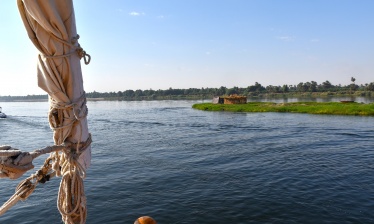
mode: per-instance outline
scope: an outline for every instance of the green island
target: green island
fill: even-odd
[[[345,115],[368,116],[374,116],[374,103],[368,104],[359,103],[351,102],[353,103],[331,102],[301,102],[283,103],[261,102],[250,102],[245,104],[221,104],[205,103],[195,104],[191,107],[198,110],[211,111],[218,111],[241,112],[273,112],[296,113],[320,114],[331,115]]]

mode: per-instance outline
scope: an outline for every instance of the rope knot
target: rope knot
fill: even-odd
[[[77,160],[81,154],[90,146],[92,142],[92,137],[90,133],[86,141],[84,142],[82,142],[74,143],[66,140],[63,145],[64,145],[65,149],[64,152],[69,155],[71,154],[78,157]]]
[[[89,64],[91,60],[91,56],[84,51],[82,47],[81,48],[79,44],[76,50],[77,53],[81,60],[81,58],[84,58],[84,61],[87,66]]]
[[[71,42],[73,45],[78,44],[76,50],[77,53],[80,58],[84,58],[84,61],[87,66],[90,63],[91,57],[90,55],[86,53],[87,52],[83,50],[83,49],[78,42],[78,41],[80,37],[78,34],[76,36],[72,38]]]
[[[49,173],[51,169],[51,166],[50,161],[52,161],[52,159],[48,158],[45,162],[44,166],[39,170],[37,172],[35,176],[36,176],[36,180],[40,183],[44,184],[46,182],[50,180],[51,176]]]
[[[72,38],[71,42],[72,44],[76,44],[78,41],[80,37],[78,33],[76,36]]]
[[[87,116],[88,112],[88,111],[86,103],[87,102],[86,97],[84,92],[75,102],[70,102],[66,103],[60,102],[55,101],[53,98],[50,99],[51,107],[49,114],[50,127],[54,130],[57,130],[73,126],[75,122],[79,121]],[[63,114],[64,109],[66,111],[72,111],[67,113],[71,114],[68,116],[70,117],[64,117],[64,112]],[[61,143],[60,141],[59,144]]]
[[[62,151],[66,154],[68,159],[71,160],[78,160],[81,153],[77,152],[76,149],[72,148],[66,148],[66,149]]]
[[[36,187],[36,185],[31,182],[30,179],[26,179],[17,186],[16,191],[21,200],[26,200],[32,193]]]
[[[64,54],[58,55],[54,55],[56,54],[49,55],[42,53],[39,54],[43,56],[46,58],[50,58],[54,59],[61,58],[69,57],[70,56],[76,52],[80,59],[83,58],[86,65],[88,65],[89,64],[91,60],[91,56],[85,52],[78,42],[79,37],[78,33],[77,36],[73,37],[70,42],[60,39],[54,36],[59,42],[68,46],[72,49],[75,49],[75,52],[74,50],[71,52]]]
[[[7,177],[11,179],[16,179],[23,175],[23,174],[29,170],[34,168],[33,164],[32,163],[32,156],[27,152],[21,152],[20,150],[13,148],[10,146],[0,146],[0,176],[3,177],[3,176]]]

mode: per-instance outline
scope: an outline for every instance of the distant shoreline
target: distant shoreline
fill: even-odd
[[[356,79],[352,77],[351,80],[352,83],[344,86],[340,85],[334,85],[327,80],[319,84],[315,81],[305,82],[301,82],[296,85],[289,85],[285,84],[276,86],[272,85],[264,86],[257,82],[253,85],[245,87],[238,87],[228,88],[224,86],[221,86],[217,88],[204,87],[200,88],[185,88],[181,89],[177,88],[161,89],[156,90],[150,89],[143,90],[139,89],[135,90],[130,89],[122,91],[113,92],[98,92],[94,91],[85,93],[88,101],[101,101],[105,100],[112,101],[134,101],[169,100],[192,100],[211,99],[215,96],[221,96],[238,95],[245,96],[249,98],[284,98],[307,97],[374,97],[374,82],[357,85],[355,82]],[[43,94],[41,95],[13,96],[0,96],[0,102],[39,102],[48,101],[48,94]]]
[[[356,97],[361,97],[374,98],[374,91],[355,91],[353,92],[299,92],[277,93],[260,93],[262,92],[244,94],[248,99],[265,98],[275,98],[279,99],[284,98],[320,98],[341,97],[345,97],[349,98]],[[96,97],[89,93],[87,95],[87,101],[143,101],[166,100],[208,100],[218,95],[211,93],[207,94],[185,95],[161,95],[139,96],[113,96],[113,94],[108,96],[100,96]],[[29,95],[27,96],[0,96],[0,102],[48,102],[48,95]]]

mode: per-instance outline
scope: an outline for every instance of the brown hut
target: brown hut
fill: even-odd
[[[246,104],[247,102],[247,97],[245,96],[233,95],[229,95],[231,96],[221,97],[214,97],[213,100],[213,104]]]

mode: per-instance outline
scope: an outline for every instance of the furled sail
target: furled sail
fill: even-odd
[[[83,181],[86,169],[91,165],[91,136],[88,131],[86,99],[84,90],[80,59],[84,59],[87,65],[90,61],[90,57],[82,48],[78,42],[79,36],[76,30],[74,10],[72,0],[17,0],[19,10],[28,35],[32,42],[39,51],[37,68],[38,86],[48,93],[50,102],[49,119],[50,126],[53,130],[54,146],[28,153],[21,153],[20,150],[14,149],[9,146],[2,146],[0,155],[1,163],[1,177],[17,178],[28,170],[33,168],[32,159],[36,158],[39,154],[52,152],[41,169],[18,185],[15,195],[0,208],[0,214],[8,209],[18,201],[26,199],[32,192],[38,183],[43,183],[53,176],[62,176],[58,199],[58,208],[65,223],[86,223],[86,198],[84,192]]]

